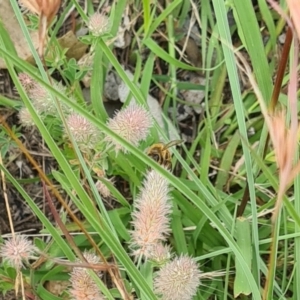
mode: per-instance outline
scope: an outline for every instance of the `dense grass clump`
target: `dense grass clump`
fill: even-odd
[[[297,12],[300,4],[282,0],[280,6],[274,1],[233,0],[229,2],[214,0],[197,2],[180,0],[165,2],[92,1],[28,0],[11,0],[6,9],[7,18],[0,12],[0,52],[10,84],[15,97],[0,91],[1,126],[0,131],[1,199],[6,210],[0,213],[9,230],[0,227],[0,291],[5,295],[14,290],[18,298],[61,299],[294,299],[300,298],[300,194],[298,152],[298,39],[300,35]],[[15,20],[15,30],[21,34],[30,53],[26,61],[16,50],[17,41],[8,22],[11,17]],[[32,218],[20,217],[24,228],[17,228],[15,199],[11,195],[21,198]]]

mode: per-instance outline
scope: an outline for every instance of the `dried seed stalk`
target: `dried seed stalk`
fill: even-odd
[[[61,0],[21,0],[21,4],[32,12],[39,15],[40,19],[39,26],[39,49],[38,51],[40,56],[42,57],[44,49],[45,42],[47,31],[47,29],[57,12],[61,4]]]

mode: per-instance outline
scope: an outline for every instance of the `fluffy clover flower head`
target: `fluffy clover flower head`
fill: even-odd
[[[150,131],[150,129],[153,123],[152,118],[147,110],[143,106],[136,104],[130,104],[130,105],[118,112],[113,118],[109,120],[107,126],[113,131],[121,137],[129,142],[134,146],[138,146],[139,142],[146,139]],[[127,151],[111,137],[107,137],[107,141],[114,145],[117,153],[120,149],[125,152]]]
[[[154,287],[156,294],[160,295],[162,299],[167,300],[191,300],[196,293],[197,289],[200,284],[200,275],[201,273],[196,262],[190,257],[183,255],[176,258],[172,261],[163,266],[157,273],[154,283]]]
[[[169,245],[164,245],[164,244],[159,242],[151,247],[148,247],[148,252],[146,256],[150,258],[148,259],[151,260],[155,265],[160,266],[161,266],[167,263],[171,258],[171,249]]]
[[[111,26],[109,18],[103,14],[96,12],[90,18],[88,22],[88,28],[91,33],[95,36],[99,36],[103,35],[108,32],[109,32]]]
[[[33,257],[34,253],[38,251],[38,250],[26,236],[22,235],[16,235],[15,237],[9,238],[9,239],[5,241],[3,245],[0,245],[0,255],[3,259],[3,261],[5,261],[11,266],[19,270],[24,266],[23,262],[29,263],[28,262],[29,258]]]
[[[72,272],[70,274],[70,281],[72,286],[69,291],[71,295],[73,300],[83,300],[81,299],[90,300],[100,300],[105,299],[99,290],[97,285],[92,278],[89,273],[87,268],[74,267]],[[90,252],[84,252],[83,254],[88,263],[93,264],[98,264],[101,262],[99,257],[94,254]],[[97,274],[99,276],[101,275],[98,271]]]
[[[109,198],[111,196],[111,192],[107,186],[102,182],[104,181],[98,180],[97,181],[95,184],[96,187],[98,191],[101,195],[102,196],[106,198]],[[105,179],[103,180],[107,180],[109,179]],[[113,183],[112,181],[109,182]]]
[[[161,175],[155,171],[152,170],[148,172],[139,196],[135,203],[135,210],[133,213],[133,219],[132,223],[134,228],[131,234],[131,245],[134,250],[133,254],[137,257],[144,256],[147,258],[151,258],[153,249],[159,242],[165,241],[170,231],[170,224],[169,216],[171,212],[171,207],[168,181]]]
[[[19,73],[18,77],[23,87],[28,94],[29,98],[31,99],[33,104],[35,108],[39,114],[45,114],[52,115],[56,113],[56,106],[52,96],[43,86],[31,78],[28,74],[24,73]],[[67,90],[62,84],[54,81],[53,86],[59,93],[66,94]],[[64,112],[69,113],[69,108],[63,103],[61,103],[60,106]]]
[[[20,73],[19,72],[18,77],[19,79],[21,84],[27,93],[28,92],[33,88],[33,87],[37,85],[37,83],[26,73],[22,73],[24,72]]]
[[[93,148],[98,141],[99,132],[95,126],[84,117],[83,116],[76,113],[71,113],[68,117],[66,122],[70,131],[72,134],[75,140],[79,145],[82,149],[82,145],[83,146],[88,149],[93,149]]]
[[[21,125],[25,127],[31,127],[35,125],[35,123],[34,123],[30,113],[28,109],[26,107],[22,107],[24,108],[21,108],[18,114]]]
[[[56,107],[54,102],[51,96],[45,88],[38,84],[36,84],[35,86],[28,91],[29,97],[30,97],[35,108],[39,114],[55,114],[56,112]]]

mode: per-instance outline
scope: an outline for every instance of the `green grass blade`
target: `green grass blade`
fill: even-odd
[[[243,218],[238,218],[236,222],[237,239],[237,243],[241,250],[244,256],[246,264],[251,268],[252,254],[252,245],[250,225],[248,220]],[[234,285],[234,293],[235,299],[242,294],[244,295],[248,295],[252,292],[248,282],[248,278],[247,278],[242,270],[240,265],[237,260],[235,265],[236,269]]]
[[[229,172],[230,172],[231,167],[233,164],[234,156],[235,158],[237,148],[240,143],[240,135],[238,131],[233,135],[233,136],[229,142],[223,154],[220,165],[220,169],[222,169],[218,173],[216,181],[216,185],[217,189],[222,190],[228,179],[230,174]]]
[[[91,86],[96,88],[90,88],[92,107],[93,105],[93,110],[96,116],[99,116],[103,122],[108,118],[108,115],[104,106],[103,98],[103,94],[104,78],[104,72],[105,68],[103,68],[104,64],[103,60],[103,56],[101,47],[97,41],[96,43],[95,52],[93,64],[93,68],[91,82]]]
[[[163,10],[161,14],[154,19],[148,31],[145,35],[146,38],[150,37],[152,34],[156,29],[167,17],[182,1],[183,0],[177,0],[173,1]]]
[[[216,0],[213,0],[213,5],[215,10],[217,22],[223,49],[230,84],[236,112],[239,129],[242,139],[242,146],[245,159],[247,178],[250,196],[252,216],[252,229],[254,248],[254,253],[255,259],[253,260],[258,262],[254,269],[258,271],[254,275],[258,288],[260,281],[260,269],[258,263],[260,255],[259,252],[259,245],[258,226],[256,206],[256,199],[254,181],[252,167],[252,160],[248,146],[247,131],[245,120],[243,103],[240,91],[239,77],[237,71],[235,59],[233,51],[230,33],[228,23],[227,14],[224,3]]]
[[[193,67],[187,64],[181,62],[171,56],[165,51],[160,47],[158,45],[154,40],[150,38],[146,38],[144,41],[145,46],[146,46],[154,53],[159,57],[168,63],[173,66],[176,66],[177,68],[181,68],[185,70],[189,70],[198,71],[202,69],[194,67]]]
[[[272,93],[272,76],[271,76],[267,60],[267,56],[263,55],[265,53],[261,35],[258,25],[254,10],[253,5],[251,0],[246,0],[242,1],[238,0],[233,0],[233,8],[235,11],[238,18],[237,22],[240,26],[240,30],[243,34],[245,41],[245,45],[250,56],[251,62],[258,85],[265,100],[268,104]]]

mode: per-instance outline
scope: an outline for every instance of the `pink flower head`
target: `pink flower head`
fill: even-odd
[[[31,127],[35,125],[35,123],[34,123],[30,113],[28,109],[26,107],[22,107],[24,108],[21,108],[18,114],[21,125],[25,127]]]
[[[110,22],[108,18],[108,17],[103,14],[97,12],[91,16],[88,22],[88,28],[91,33],[95,36],[99,36],[103,35],[108,32],[109,32],[110,28]]]
[[[19,270],[23,267],[24,267],[23,260],[27,263],[30,258],[33,257],[33,254],[38,251],[37,249],[27,237],[23,235],[16,235],[16,236],[9,239],[5,241],[3,245],[0,246],[0,255],[3,259],[3,261],[5,261],[11,266]]]
[[[85,148],[92,149],[98,141],[98,138],[99,132],[95,126],[84,117],[83,116],[76,113],[72,113],[67,119],[67,125],[75,140],[79,145],[80,146],[84,146]]]
[[[54,101],[49,92],[40,84],[33,79],[26,73],[20,73],[18,76],[21,83],[27,93],[33,104],[35,108],[39,114],[47,114],[51,115],[56,113],[56,106]],[[66,88],[60,83],[54,82],[53,87],[57,90],[62,93],[66,93]],[[68,112],[68,109],[65,104],[61,104],[61,107],[63,110]]]
[[[42,114],[50,115],[57,114],[57,109],[55,103],[55,102],[49,91],[46,90],[42,85],[38,84],[36,84],[28,93],[31,99],[34,106],[39,113]],[[53,87],[54,88],[61,93],[66,93],[66,90],[61,83],[54,82]],[[65,104],[61,103],[60,105],[61,109],[65,112],[69,112],[69,110]]]
[[[25,90],[27,92],[31,90],[37,83],[26,73],[19,73],[18,76],[19,79],[21,84]]]
[[[101,195],[102,196],[106,198],[110,197],[111,196],[111,192],[107,186],[100,180],[96,180],[98,181],[95,184],[96,188]],[[107,180],[109,179],[104,179]]]
[[[145,256],[147,257],[155,264],[159,266],[166,264],[171,258],[171,250],[169,245],[163,245],[163,244],[159,242],[151,247],[148,247],[148,254]]]
[[[84,299],[89,300],[102,300],[104,299],[97,285],[92,278],[89,273],[87,268],[74,267],[70,275],[70,281],[72,286],[70,290],[70,294],[72,295],[72,299],[76,300],[80,300]],[[94,254],[90,252],[84,252],[83,254],[88,263],[93,264],[98,264],[101,262],[99,257]],[[97,274],[99,276],[101,275],[98,271]]]
[[[147,110],[143,107],[139,105],[135,104],[130,104],[130,105],[118,112],[113,118],[109,120],[107,126],[121,137],[137,147],[139,142],[146,139],[150,131],[153,122],[151,117]],[[115,145],[116,152],[120,150],[126,152],[126,150],[113,139],[111,137],[107,137],[108,141]]]
[[[165,241],[170,231],[169,222],[169,215],[171,212],[171,206],[170,202],[168,182],[165,178],[152,169],[147,175],[142,189],[138,199],[135,202],[135,210],[133,213],[133,220],[132,222],[134,229],[131,233],[132,240],[131,243],[134,249],[134,255],[137,256],[143,255],[150,259],[152,255],[153,247],[162,241]]]
[[[191,258],[187,256],[183,255],[176,258],[172,261],[163,266],[157,273],[154,284],[155,293],[161,296],[162,299],[167,300],[191,300],[196,293],[197,289],[200,284],[200,275],[201,273],[196,262]]]
[[[49,94],[46,89],[43,88],[40,84],[36,84],[29,92],[29,97],[30,97],[35,108],[39,114],[45,113],[48,114],[53,114],[56,112],[56,108],[53,100]]]

